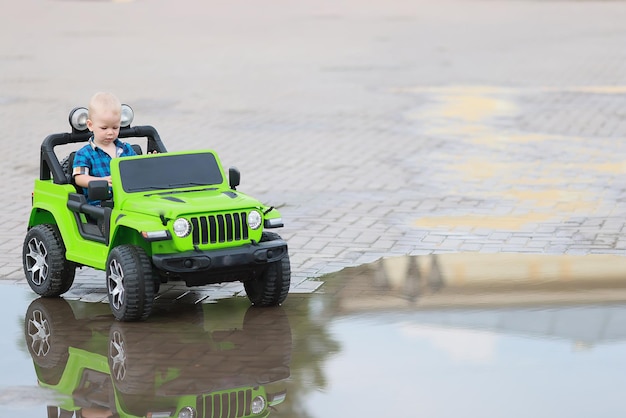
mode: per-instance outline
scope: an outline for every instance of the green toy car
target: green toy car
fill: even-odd
[[[264,418],[285,401],[292,353],[292,335],[287,314],[281,307],[266,309],[242,304],[239,299],[223,305],[206,304],[179,311],[177,316],[161,322],[128,323],[112,320],[106,305],[52,298],[39,298],[30,303],[24,319],[24,343],[31,357],[39,386],[54,392],[48,399],[46,409],[48,418],[99,416],[133,418],[144,417],[205,418]]]
[[[68,291],[73,284],[76,268],[84,266],[106,271],[106,284],[110,307],[116,319],[123,321],[144,320],[150,315],[155,295],[161,284],[170,281],[183,281],[189,286],[241,281],[249,299],[256,306],[273,306],[281,304],[288,295],[291,274],[287,243],[276,233],[266,230],[284,226],[280,214],[274,207],[269,207],[237,190],[241,176],[237,168],[230,168],[227,179],[216,152],[210,150],[179,152],[168,152],[153,126],[131,126],[133,110],[124,104],[119,137],[128,142],[132,138],[146,140],[145,152],[136,144],[132,144],[139,155],[112,159],[111,164],[112,188],[106,180],[89,182],[89,200],[101,200],[101,206],[90,205],[82,191],[72,180],[72,153],[61,162],[54,151],[56,146],[87,141],[91,135],[86,126],[87,108],[74,108],[69,117],[72,132],[48,135],[41,145],[40,176],[35,182],[28,228],[23,247],[23,268],[30,287],[43,297],[57,297]]]

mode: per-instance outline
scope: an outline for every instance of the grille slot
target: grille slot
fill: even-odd
[[[193,217],[190,219],[192,226],[192,234],[193,244],[197,245],[206,244],[212,244],[244,240],[248,240],[248,235],[247,216],[246,212],[238,212],[234,213]]]
[[[247,416],[251,414],[250,407],[252,395],[252,391],[248,389],[219,394],[209,395],[204,398],[204,409],[206,417],[219,418],[239,418],[243,416]]]

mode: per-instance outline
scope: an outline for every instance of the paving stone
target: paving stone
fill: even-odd
[[[154,31],[140,29],[151,21],[152,8],[144,7],[140,17],[130,5],[126,13],[136,18],[138,49],[152,50],[157,41],[162,50],[142,65],[125,67],[124,77],[103,67],[77,72],[71,59],[41,73],[68,38],[62,28],[72,26],[77,33],[89,33],[89,24],[73,21],[63,10],[63,1],[49,4],[50,18],[27,34],[22,19],[3,19],[0,34],[15,41],[0,46],[0,57],[5,57],[0,92],[12,100],[0,100],[0,118],[6,138],[13,139],[0,168],[0,191],[6,203],[0,208],[0,280],[24,283],[21,261],[22,242],[29,214],[32,185],[37,175],[41,140],[49,133],[65,130],[68,110],[86,102],[95,89],[110,88],[135,107],[137,118],[160,129],[170,149],[216,148],[226,166],[236,164],[242,171],[242,190],[280,208],[287,227],[277,231],[289,242],[293,292],[314,291],[321,275],[393,255],[420,255],[459,251],[570,254],[621,254],[625,249],[626,177],[626,119],[624,115],[626,87],[625,2],[408,2],[337,2],[326,5],[336,20],[319,19],[319,3],[307,0],[294,4],[266,3],[266,13],[247,18],[217,4],[191,3],[171,26],[166,43]],[[208,297],[182,286],[163,284],[159,298],[189,297],[204,302],[243,292],[240,284],[207,287]],[[70,298],[101,298],[105,274],[85,267],[79,270]],[[120,38],[90,38],[90,48],[116,47],[121,62],[131,62],[135,55]],[[222,18],[233,26],[207,24],[205,29],[187,23],[191,16],[204,14],[211,7],[208,24]],[[388,17],[419,15],[426,25],[391,24]],[[220,66],[195,52],[197,46],[211,43],[214,57],[221,57]],[[10,13],[27,17],[29,2],[14,2]],[[16,51],[29,51],[29,60],[11,60]],[[543,16],[531,26],[521,16]],[[241,57],[255,63],[254,78]],[[280,38],[301,41],[276,43],[272,33]],[[458,24],[457,14],[475,30]],[[183,58],[187,65],[182,76],[179,64]],[[117,10],[103,8],[102,13],[119,14]],[[273,45],[272,54],[258,45]],[[559,55],[555,58],[553,45],[559,43]],[[88,10],[103,6],[85,3]],[[276,32],[260,30],[271,25]]]

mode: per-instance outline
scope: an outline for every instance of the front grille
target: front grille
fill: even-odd
[[[225,214],[194,217],[190,219],[192,226],[192,234],[193,244],[211,244],[228,242],[248,239],[248,233],[247,216],[246,212],[237,212],[230,214]]]
[[[208,395],[204,398],[204,406],[205,417],[210,418],[238,418],[244,416],[249,416],[251,413],[250,407],[251,403],[252,391],[249,389],[218,394]]]

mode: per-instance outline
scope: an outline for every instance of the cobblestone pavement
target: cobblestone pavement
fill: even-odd
[[[622,254],[626,249],[624,231],[626,155],[626,1],[548,1],[392,0],[363,2],[352,0],[290,2],[271,0],[251,6],[249,2],[140,0],[122,2],[20,1],[0,0],[4,11],[0,17],[0,111],[4,160],[0,167],[0,191],[4,203],[0,209],[0,278],[24,285],[20,256],[33,180],[38,174],[39,145],[47,133],[67,131],[67,114],[72,107],[85,104],[96,90],[110,90],[135,108],[136,123],[155,125],[170,150],[214,147],[225,166],[236,165],[242,172],[242,190],[280,208],[287,225],[280,233],[289,242],[293,273],[292,292],[311,292],[323,274],[389,256],[452,252],[520,252],[562,254]],[[104,300],[102,273],[83,268],[69,297]],[[237,284],[196,291],[199,299],[229,296],[242,290]]]

